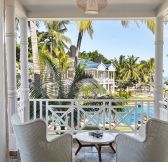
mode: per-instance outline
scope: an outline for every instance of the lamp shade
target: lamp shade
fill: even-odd
[[[107,0],[76,0],[77,4],[77,6],[81,9],[87,14],[97,14],[103,9],[107,6]]]
[[[87,0],[86,8],[85,13],[88,14],[98,14],[98,7],[97,0]]]

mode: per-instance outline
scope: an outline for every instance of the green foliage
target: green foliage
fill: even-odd
[[[81,52],[79,56],[81,58],[95,62],[99,62],[97,63],[102,62],[106,64],[110,64],[112,62],[109,60],[96,50],[95,51],[89,52],[88,53],[85,51]]]
[[[47,93],[47,91],[45,85],[42,81],[42,77],[40,75],[36,74],[35,75],[37,76],[34,76],[39,78],[37,79],[37,78],[31,83],[30,84],[30,98],[39,99],[48,99],[49,97]],[[36,81],[38,80],[38,82]]]
[[[113,58],[112,63],[116,69],[116,78],[118,86],[122,89],[126,89],[128,87],[126,86],[131,86],[135,84],[136,83],[143,83],[151,85],[154,80],[153,75],[154,77],[154,68],[155,62],[154,58],[149,59],[151,60],[146,61],[144,60],[140,61],[140,63],[138,62],[139,58],[132,55],[133,56],[124,57],[126,56],[122,55],[118,58],[120,59]]]
[[[124,90],[120,90],[118,93],[118,96],[121,98],[128,99],[132,96],[130,91],[128,91],[128,92]]]
[[[165,81],[164,84],[168,85],[168,81]]]
[[[77,44],[76,46],[79,53],[81,45],[84,33],[87,32],[91,39],[93,38],[93,33],[94,33],[93,29],[92,22],[91,20],[84,20],[80,21],[76,21],[76,25],[79,31],[78,35]]]
[[[116,58],[115,58],[111,61],[113,65],[116,69],[115,75],[116,73],[116,78],[114,79],[119,80],[123,80],[122,74],[123,76],[122,71],[125,67],[125,65],[126,61],[127,61],[125,56],[124,55],[120,55],[118,59]]]
[[[149,20],[135,20],[134,22],[139,28],[140,26],[141,25],[139,24],[144,23],[151,32],[154,33],[156,32],[156,21],[152,19],[147,19]],[[129,20],[122,20],[121,23],[123,27],[129,27],[127,26],[131,23],[130,22]]]
[[[100,130],[100,128],[95,126],[86,126],[81,130],[88,130],[86,131],[91,130]]]
[[[96,80],[94,80],[92,75],[90,75],[85,72],[83,66],[82,68],[80,64],[78,64],[75,68],[75,74],[72,84],[70,86],[69,91],[67,95],[67,99],[68,97],[69,99],[77,97],[76,95],[78,95],[81,87],[82,87],[82,85],[90,83],[90,84],[97,85],[97,84]]]
[[[118,80],[117,83],[118,84],[118,88],[122,90],[126,90],[128,88],[126,87],[133,86],[132,82],[129,80]]]
[[[40,54],[40,56],[41,64],[45,66],[49,66],[52,76],[53,76],[51,81],[54,83],[57,88],[57,92],[58,92],[57,98],[63,99],[70,98],[68,99],[72,99],[78,96],[76,95],[79,94],[80,89],[83,84],[89,83],[93,84],[97,84],[97,83],[93,78],[92,76],[86,73],[85,72],[83,68],[82,68],[80,64],[75,66],[75,73],[74,78],[68,87],[68,91],[67,89],[62,76],[62,72],[59,67],[59,66],[60,65],[55,63],[55,58],[48,53],[50,52],[46,52],[45,50],[45,52]]]
[[[94,85],[96,84],[92,84],[90,85],[86,85],[82,86],[80,90],[80,96],[81,94],[82,98],[86,99],[93,98],[91,99],[96,98],[98,98],[96,97],[101,96],[105,94],[106,93],[106,89],[101,85],[96,85],[98,84]]]
[[[140,80],[139,74],[138,71],[138,65],[137,60],[138,62],[139,57],[136,57],[133,55],[130,56],[129,55],[127,59],[126,59],[124,67],[121,71],[123,79],[124,80],[131,80],[131,82],[139,82]]]
[[[66,30],[67,32],[67,28],[66,26],[68,25],[69,21],[60,21],[57,20],[53,21],[44,21],[44,25],[46,26],[47,30],[47,32],[44,32],[38,33],[38,40],[39,44],[43,44],[41,45],[46,47],[45,48],[49,50],[52,55],[55,55],[55,52],[52,50],[55,48],[61,52],[59,53],[65,53],[65,49],[68,49],[68,45],[71,44],[71,39],[65,35]]]

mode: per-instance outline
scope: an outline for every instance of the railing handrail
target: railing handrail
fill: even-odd
[[[112,132],[123,131],[120,127],[127,127],[123,132],[137,132],[137,128],[141,125],[151,117],[153,117],[153,111],[154,111],[153,107],[154,99],[29,99],[30,103],[31,113],[31,119],[41,118],[45,119],[50,131],[58,132],[73,131],[77,131],[81,130],[86,126],[90,124],[99,128],[103,130],[114,131]],[[53,131],[53,125],[54,123],[57,129]],[[65,130],[62,130],[61,126],[65,126]],[[75,115],[76,120],[77,121],[73,120]],[[118,105],[112,103],[119,103]],[[19,101],[21,106],[21,101]],[[75,121],[77,123],[75,126]]]
[[[147,100],[146,98],[146,100],[140,99],[29,99],[29,101],[90,101],[97,102],[95,101],[100,102],[113,102],[111,101],[116,102],[154,102],[154,100],[152,99]]]

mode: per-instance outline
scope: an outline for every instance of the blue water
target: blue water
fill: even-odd
[[[142,113],[142,108],[141,106],[137,106],[136,110],[137,112],[137,119],[138,123],[136,123],[137,124],[141,122],[141,118],[142,116],[145,117],[154,117],[154,105],[150,105],[148,109],[148,107],[149,106],[145,105],[143,107],[143,111]],[[135,111],[134,111],[123,121],[121,122],[124,124],[131,124],[131,125],[135,124],[135,120],[136,119],[135,115]],[[122,115],[122,113],[119,114],[123,117],[130,111],[128,110],[126,110],[124,114],[124,111]],[[118,122],[118,120],[122,120],[120,118],[116,118]]]
[[[143,119],[147,117],[154,117],[154,106],[153,104],[147,105],[144,104],[142,109],[141,105],[137,106],[136,108],[136,112],[137,116],[135,118],[135,110],[131,112],[132,107],[131,109],[130,107],[123,109],[125,110],[121,112],[117,112],[117,114],[111,116],[111,120],[109,117],[109,113],[107,111],[107,114],[105,116],[105,120],[106,124],[109,124],[109,122],[114,122],[114,120],[117,124],[117,122],[121,122],[122,124],[133,125],[135,124],[140,124],[142,121],[142,117],[143,115]],[[97,123],[97,122],[102,124],[104,119],[103,114],[101,114],[98,119],[99,120],[95,119],[93,123],[93,121],[89,122],[91,125]],[[123,119],[125,115],[126,116],[128,116],[123,120],[121,119],[122,116]],[[126,115],[130,112],[129,116]],[[134,119],[138,118],[137,119],[137,120]],[[120,116],[121,116],[120,118],[119,116]],[[136,123],[135,122],[136,120]]]

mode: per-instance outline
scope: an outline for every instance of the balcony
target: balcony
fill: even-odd
[[[154,117],[154,100],[129,100],[117,99],[107,100],[101,99],[97,100],[91,99],[85,100],[87,99],[30,99],[29,104],[29,119],[34,120],[38,118],[45,119],[48,126],[48,133],[51,134],[53,133],[58,134],[62,132],[66,132],[68,131],[73,132],[77,132],[83,130],[99,129],[118,133],[118,132],[127,133],[136,133],[139,127],[143,125],[147,120]],[[19,108],[20,115],[22,115],[23,108],[21,100],[18,104]]]
[[[96,78],[96,80],[97,80],[99,84],[114,84],[115,86],[115,79],[107,79],[109,78],[105,79]]]
[[[0,54],[2,59],[0,59],[0,99],[1,107],[0,120],[1,124],[0,143],[0,152],[2,161],[7,161],[7,157],[9,149],[7,140],[9,141],[10,149],[16,149],[16,143],[13,148],[13,142],[16,142],[10,123],[8,126],[8,117],[10,121],[12,115],[18,110],[22,120],[25,120],[41,118],[45,119],[48,129],[48,134],[53,135],[60,134],[68,131],[72,133],[89,129],[95,127],[98,129],[118,133],[126,133],[133,134],[137,132],[138,128],[150,118],[155,117],[160,118],[159,101],[163,99],[163,89],[162,85],[163,81],[163,41],[164,21],[167,21],[168,9],[168,4],[166,0],[158,0],[154,1],[150,0],[142,1],[140,0],[127,2],[122,0],[120,2],[110,1],[107,8],[102,12],[97,15],[86,16],[82,10],[78,9],[74,1],[67,0],[68,4],[63,1],[56,2],[51,0],[52,1],[35,0],[32,4],[32,1],[20,0],[0,0],[0,20]],[[155,47],[155,60],[156,58],[155,70],[154,101],[144,100],[78,100],[72,99],[67,100],[29,99],[29,91],[27,66],[28,64],[28,20],[56,19],[56,15],[60,19],[77,19],[81,18],[102,19],[124,19],[128,20],[143,19],[149,19],[153,18],[156,20]],[[18,108],[16,98],[17,94],[16,79],[16,34],[15,21],[17,17],[20,21],[20,25],[21,55],[20,62],[21,60],[21,101],[18,102]],[[76,159],[76,161],[96,161],[87,157],[85,151],[82,158]],[[161,112],[166,119],[164,107]],[[116,158],[109,159],[107,154],[106,162]],[[95,154],[94,150],[91,150],[91,156]],[[107,82],[103,80],[102,83]]]
[[[40,118],[45,120],[48,126],[48,135],[50,139],[62,133],[68,132],[74,134],[80,131],[91,131],[96,129],[98,130],[102,130],[116,134],[119,133],[124,133],[134,136],[137,132],[140,127],[146,123],[149,119],[154,117],[154,100],[129,100],[117,99],[107,100],[101,99],[97,100],[91,99],[85,100],[87,99],[29,99],[29,119],[34,120]],[[97,150],[93,147],[94,148],[83,148],[76,157],[75,153],[78,147],[76,141],[73,145],[73,158],[74,162],[81,162],[85,161],[98,162]],[[102,148],[102,158],[103,162],[116,161],[116,155],[107,147]],[[23,114],[23,105],[20,100],[18,103],[19,112],[22,117]]]

